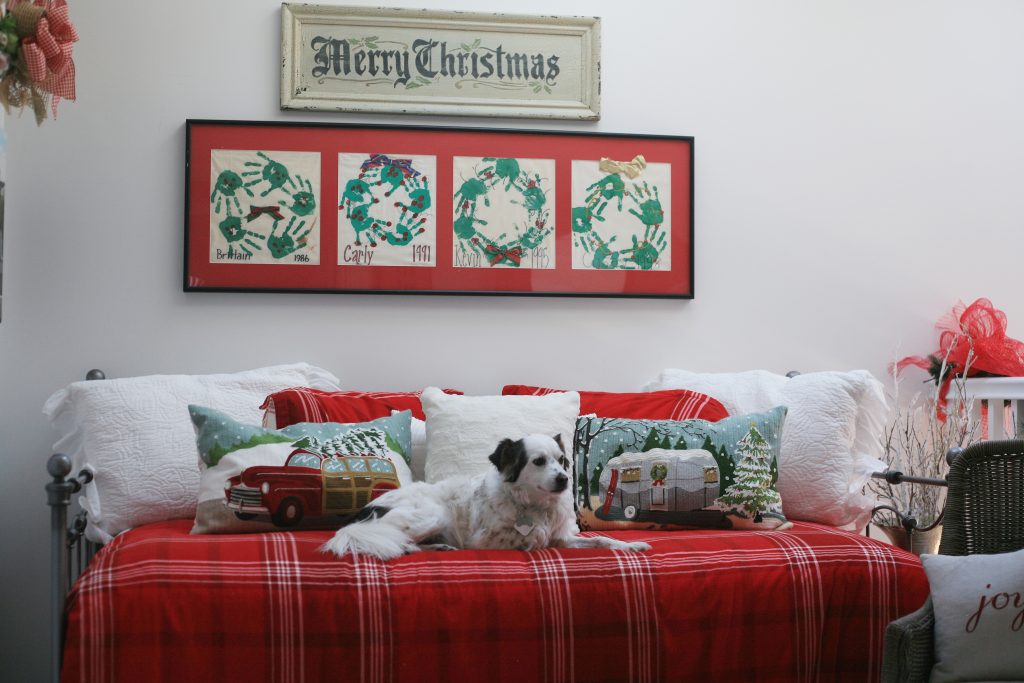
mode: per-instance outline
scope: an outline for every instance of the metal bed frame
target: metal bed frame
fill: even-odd
[[[46,484],[47,502],[51,509],[51,681],[59,683],[63,655],[64,618],[66,598],[73,582],[82,572],[99,549],[99,545],[85,538],[84,534],[87,523],[87,512],[80,509],[73,517],[69,526],[68,517],[72,496],[93,480],[91,472],[83,470],[73,477],[67,478],[73,468],[71,458],[67,455],[59,453],[51,455],[47,462],[46,469],[52,480]],[[105,380],[105,373],[95,369],[88,371],[86,380]]]
[[[101,546],[85,538],[84,534],[87,524],[87,512],[81,509],[68,521],[71,497],[94,479],[91,472],[84,470],[69,478],[73,465],[71,459],[67,454],[52,454],[47,463],[47,471],[52,479],[46,486],[48,504],[51,508],[51,551],[52,555],[51,578],[51,681],[59,683],[63,656],[66,598],[74,581],[84,570]],[[941,486],[948,486],[945,480],[905,476],[900,471],[873,472],[872,477],[884,479],[891,484],[912,483]],[[909,533],[921,530],[914,519],[892,509]],[[93,369],[86,374],[86,380],[102,380],[106,378],[104,371]],[[947,457],[950,462],[959,449],[953,449]],[[791,378],[801,373],[792,370],[786,376]],[[871,514],[887,507],[879,506]]]

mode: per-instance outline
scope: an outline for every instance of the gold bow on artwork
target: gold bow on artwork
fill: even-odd
[[[646,167],[647,163],[642,155],[636,155],[632,161],[618,161],[608,158],[602,158],[599,163],[599,168],[606,173],[624,175],[631,180],[637,178]]]

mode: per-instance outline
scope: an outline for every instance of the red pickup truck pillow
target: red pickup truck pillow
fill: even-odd
[[[411,450],[410,411],[362,423],[300,423],[278,430],[245,425],[214,409],[190,405],[189,410],[195,430],[201,465],[199,497],[193,533],[231,533],[278,530],[288,528],[335,528],[340,518],[354,513],[387,491],[412,482],[407,460]]]

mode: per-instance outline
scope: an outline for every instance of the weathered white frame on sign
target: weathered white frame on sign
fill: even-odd
[[[282,8],[282,55],[281,108],[302,110],[423,114],[594,120],[600,119],[600,19],[596,17],[540,16],[385,8],[376,8],[283,3]],[[577,100],[559,99],[543,100],[529,87],[501,99],[467,96],[452,97],[430,94],[428,84],[411,91],[394,88],[390,92],[339,93],[316,87],[318,82],[311,74],[303,79],[303,59],[302,28],[304,24],[331,26],[353,26],[363,30],[378,28],[396,29],[495,32],[529,35],[553,36],[577,41],[579,62],[577,87],[582,96]]]

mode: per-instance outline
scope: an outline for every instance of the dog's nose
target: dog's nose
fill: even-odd
[[[563,490],[567,487],[568,481],[568,477],[564,474],[558,474],[555,479],[556,488],[559,492]]]

